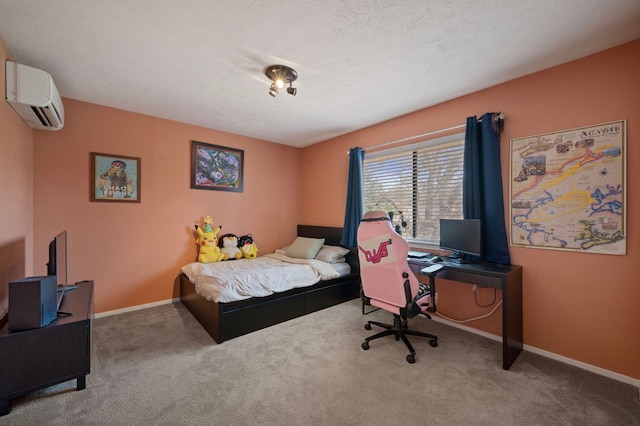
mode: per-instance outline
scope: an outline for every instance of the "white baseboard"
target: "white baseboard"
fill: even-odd
[[[145,309],[158,306],[179,302],[181,298],[174,298],[172,299],[168,299],[161,301],[140,305],[119,309],[95,314],[95,318],[99,318],[129,312]]]
[[[594,373],[614,380],[629,384],[638,388],[640,398],[640,380],[582,362],[566,357],[544,350],[529,345],[523,344],[523,350],[527,351],[577,367]],[[432,315],[433,320],[457,328],[497,341],[502,342],[502,337],[454,322],[437,316],[438,315]]]

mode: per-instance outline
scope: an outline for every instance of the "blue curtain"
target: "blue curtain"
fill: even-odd
[[[364,150],[358,146],[349,150],[349,168],[347,196],[344,223],[341,244],[348,247],[355,247],[357,244],[357,232],[360,221],[364,213],[364,202],[363,187],[364,181],[363,168]]]
[[[497,113],[485,113],[479,122],[475,116],[467,118],[465,138],[464,157],[463,192],[463,217],[469,219],[481,219],[483,234],[483,248],[482,260],[489,262],[510,265],[510,258],[505,223],[502,184],[500,153],[500,133],[504,122]]]

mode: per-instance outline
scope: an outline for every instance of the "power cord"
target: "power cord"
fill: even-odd
[[[435,312],[435,314],[443,318],[453,322],[460,323],[465,323],[481,319],[486,318],[492,315],[502,303],[502,299],[496,305],[497,291],[494,287],[494,298],[491,303],[486,305],[482,305],[478,303],[477,294],[477,286],[473,284],[474,301],[478,307],[488,307],[495,304],[495,307],[488,313],[484,315],[476,317],[463,320],[459,320],[448,317],[444,315],[439,312]]]
[[[464,320],[459,320],[448,317],[444,315],[439,311],[435,312],[434,315],[436,315],[453,322],[460,323],[464,323],[473,321],[485,318],[491,316],[497,309],[502,304],[502,300],[501,299],[496,305],[492,311],[484,315]]]
[[[474,298],[475,302],[478,307],[488,307],[494,305],[496,302],[497,295],[497,291],[494,287],[494,292],[493,301],[490,303],[486,305],[482,305],[478,303],[477,294],[476,289],[477,291],[477,287],[475,284],[473,287]]]

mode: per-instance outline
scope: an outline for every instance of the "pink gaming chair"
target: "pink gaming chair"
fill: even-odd
[[[421,285],[409,267],[407,259],[409,244],[395,232],[388,214],[381,211],[371,211],[364,215],[358,228],[357,239],[362,288],[364,297],[366,303],[390,312],[395,316],[393,325],[370,321],[365,325],[365,329],[370,330],[372,324],[386,329],[381,332],[366,338],[362,345],[363,350],[369,350],[369,341],[393,334],[397,340],[402,339],[411,353],[405,357],[409,363],[414,363],[416,352],[405,335],[421,336],[429,338],[431,347],[437,347],[439,339],[435,335],[407,329],[408,320],[422,313],[430,319],[428,312],[435,312],[435,274],[430,274],[430,286]]]

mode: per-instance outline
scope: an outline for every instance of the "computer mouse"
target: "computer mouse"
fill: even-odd
[[[430,257],[429,262],[434,263],[444,262],[442,258],[438,256],[435,256],[431,258]]]

